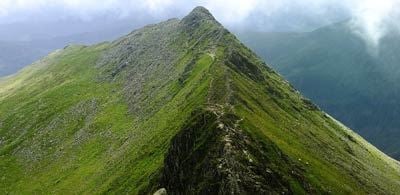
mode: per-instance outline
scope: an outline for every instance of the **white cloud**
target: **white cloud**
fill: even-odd
[[[258,0],[245,0],[247,1],[239,0],[231,0],[228,2],[225,0],[214,0],[212,1],[205,1],[203,2],[204,6],[208,8],[213,13],[214,13],[217,18],[224,22],[232,24],[235,24],[244,22],[243,20],[247,18],[251,12],[257,9],[257,7],[262,3]]]
[[[295,23],[295,20],[310,20],[332,22],[330,17],[337,15],[339,10],[347,13],[347,16],[353,16],[352,27],[355,33],[359,35],[371,45],[376,46],[381,38],[390,30],[395,29],[400,29],[400,0],[307,0],[232,0],[228,1],[224,0],[0,0],[0,23],[16,19],[29,20],[33,16],[40,15],[50,10],[53,10],[51,17],[60,18],[67,16],[73,16],[88,20],[99,15],[106,13],[111,13],[120,17],[143,15],[163,19],[171,17],[180,17],[194,7],[198,5],[202,5],[206,7],[224,24],[230,26],[250,26],[254,24],[261,26],[267,26],[269,22],[280,22]]]
[[[375,48],[379,46],[379,42],[383,36],[390,31],[394,30],[398,30],[400,25],[400,0],[360,0],[353,6],[352,13],[353,17],[352,22],[352,27],[355,33],[361,36],[370,46]]]

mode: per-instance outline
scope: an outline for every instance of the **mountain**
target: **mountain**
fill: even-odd
[[[182,19],[173,19],[157,24],[144,27],[114,41],[90,46],[73,45],[54,52],[45,58],[25,68],[17,74],[0,80],[0,188],[3,193],[98,194],[102,193],[127,194],[150,194],[154,192],[174,194],[279,194],[320,194],[324,193],[341,194],[394,194],[400,190],[400,164],[381,152],[303,97],[220,24],[214,18],[204,7],[198,7]]]
[[[364,41],[350,30],[348,21],[324,27],[308,33],[264,33],[250,32],[240,33],[239,37],[262,58],[269,61],[275,69],[291,82],[296,88],[333,116],[356,131],[373,144],[394,158],[400,159],[400,143],[398,139],[400,135],[400,122],[397,118],[400,114],[400,89],[398,84],[400,80],[399,64],[400,56],[396,53],[400,47],[400,35],[393,33],[383,38],[378,48],[372,48],[366,45]]]
[[[142,23],[135,20],[132,24],[124,20],[114,20],[101,22],[97,21],[93,21],[90,25],[86,23],[66,20],[62,22],[54,23],[34,24],[18,23],[6,25],[0,25],[0,29],[5,29],[0,32],[0,50],[2,51],[0,54],[0,76],[7,76],[15,73],[24,67],[42,58],[50,53],[50,52],[63,47],[69,44],[92,44],[104,41],[115,39],[129,32],[132,27],[140,25]],[[44,31],[54,35],[43,34]],[[50,25],[52,28],[48,29]]]
[[[40,48],[33,49],[28,43],[18,42],[12,42],[0,41],[0,50],[2,51],[0,54],[0,76],[8,75],[14,73],[18,70],[23,68],[25,65],[29,64],[38,59],[46,55]]]

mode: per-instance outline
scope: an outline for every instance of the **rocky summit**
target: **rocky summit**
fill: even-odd
[[[187,16],[182,19],[172,19],[158,24],[146,26],[114,41],[90,46],[72,45],[57,51],[12,76],[0,80],[0,193],[5,194],[241,194],[394,194],[400,191],[400,164],[385,155],[352,131],[322,111],[309,100],[305,98],[226,29],[204,7],[197,7]]]

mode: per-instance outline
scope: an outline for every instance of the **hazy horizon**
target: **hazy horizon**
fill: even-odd
[[[0,5],[0,24],[5,25],[15,33],[15,24],[31,26],[36,26],[40,29],[49,24],[60,23],[72,34],[99,30],[97,26],[128,19],[132,19],[132,25],[137,27],[150,23],[154,23],[171,18],[182,17],[196,6],[203,6],[210,10],[217,19],[229,29],[244,30],[250,29],[256,31],[307,31],[352,17],[352,30],[372,46],[377,46],[381,38],[389,31],[399,31],[400,27],[397,22],[400,18],[398,8],[400,4],[399,0],[380,1],[376,0],[354,0],[338,2],[331,0],[304,0],[300,1],[286,0],[274,0],[270,1],[254,0],[242,1],[234,0],[227,3],[221,0],[176,1],[168,0],[148,0],[144,1],[132,0],[104,0],[100,1],[90,0],[86,1],[70,0],[53,1],[49,0],[1,0]],[[57,26],[49,30],[49,34],[57,34]],[[0,32],[1,36],[8,28],[4,28]],[[23,27],[20,31],[27,31]]]
[[[386,34],[394,32],[399,35],[400,29],[399,21],[400,15],[398,9],[400,0],[391,0],[383,2],[372,0],[363,1],[357,0],[338,2],[331,0],[305,0],[301,1],[287,0],[274,0],[270,1],[254,0],[244,1],[234,0],[227,3],[221,0],[213,1],[209,0],[187,1],[180,0],[174,1],[148,0],[144,1],[132,0],[106,0],[98,1],[90,0],[86,1],[70,0],[53,1],[49,0],[1,0],[0,6],[0,46],[4,48],[10,47],[6,52],[17,53],[23,51],[28,56],[22,60],[12,58],[7,54],[0,55],[0,65],[3,70],[9,69],[7,74],[12,73],[24,66],[29,64],[55,49],[63,47],[68,44],[76,43],[81,44],[91,44],[104,41],[110,41],[148,24],[154,24],[172,18],[182,18],[197,6],[204,6],[228,29],[235,32],[244,32],[249,31],[260,32],[307,32],[334,23],[350,19],[348,25],[349,29],[356,35],[363,39],[366,45],[372,53],[379,53],[379,47],[380,41]]]

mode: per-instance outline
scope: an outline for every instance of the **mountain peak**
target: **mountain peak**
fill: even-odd
[[[205,21],[217,23],[219,24],[210,12],[205,8],[201,6],[197,6],[199,7],[196,7],[186,16],[182,19],[182,23],[187,25],[190,26],[194,26],[197,24],[199,24]]]
[[[215,19],[211,13],[206,8],[202,6],[198,6],[194,8],[188,15],[188,16],[192,16],[196,17],[200,19],[208,19],[215,20]]]
[[[174,20],[147,26],[113,42],[84,47],[70,47],[57,53],[13,76],[0,81],[0,178],[7,178],[0,182],[0,194],[31,194],[36,192],[107,193],[150,194],[154,191],[175,194],[393,194],[400,191],[400,167],[397,162],[385,156],[347,128],[313,106],[311,102],[306,100],[279,75],[265,66],[263,62],[215,20],[205,8],[198,7],[180,21]]]

